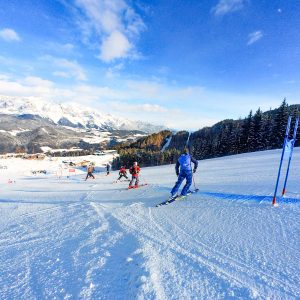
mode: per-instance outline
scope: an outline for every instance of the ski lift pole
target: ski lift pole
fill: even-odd
[[[278,173],[275,189],[274,195],[273,198],[272,205],[275,206],[276,204],[276,198],[277,192],[280,176],[282,166],[285,150],[286,143],[288,138],[288,136],[290,129],[291,120],[291,116],[289,116],[287,125],[286,130],[283,146],[281,157]]]
[[[294,130],[293,134],[293,138],[290,152],[288,164],[287,170],[285,178],[284,185],[282,193],[282,197],[283,196],[285,195],[287,182],[290,168],[290,165],[292,158],[294,147],[296,141],[297,129],[298,129],[299,117],[298,117],[295,122]]]

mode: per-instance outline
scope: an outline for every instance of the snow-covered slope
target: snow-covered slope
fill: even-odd
[[[77,170],[73,176],[58,178],[56,173],[62,161],[40,161],[0,160],[0,180],[1,186],[0,209],[0,299],[219,299],[300,299],[300,223],[299,219],[300,207],[300,147],[294,154],[287,190],[287,198],[278,198],[279,207],[272,207],[271,203],[281,151],[268,151],[200,161],[194,181],[201,192],[167,206],[155,208],[155,204],[165,200],[176,179],[174,165],[141,169],[141,181],[149,184],[136,190],[126,190],[127,182],[112,183],[119,176],[115,171],[109,176],[97,172],[95,180],[84,181],[84,171]],[[29,170],[48,169],[49,174],[31,175]]]
[[[65,125],[71,127],[83,127],[87,128],[94,127],[102,129],[125,130],[139,130],[148,133],[156,132],[164,129],[164,127],[152,125],[151,124],[139,121],[133,121],[126,119],[118,118],[111,115],[102,113],[91,108],[74,103],[60,103],[62,104],[41,100],[43,99],[31,98],[21,98],[5,96],[0,96],[0,114],[13,114],[17,115],[26,114],[31,114],[50,119],[57,124]]]

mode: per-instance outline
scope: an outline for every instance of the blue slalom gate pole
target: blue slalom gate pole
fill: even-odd
[[[287,171],[284,183],[283,191],[282,192],[282,196],[284,196],[286,191],[286,186],[288,178],[290,167],[290,165],[293,153],[294,147],[296,141],[297,129],[298,129],[299,117],[298,117],[295,122],[294,130],[293,134],[293,138],[290,152],[288,164]]]
[[[286,130],[283,146],[281,158],[278,173],[277,180],[274,194],[272,203],[273,207],[276,203],[276,198],[277,192],[280,176],[282,166],[285,150],[286,143],[288,138],[288,136],[290,129],[291,120],[291,116],[289,116],[287,125]]]

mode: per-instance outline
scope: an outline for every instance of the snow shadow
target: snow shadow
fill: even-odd
[[[199,194],[222,199],[228,200],[247,201],[252,201],[260,203],[265,202],[273,203],[272,202],[273,196],[259,195],[247,195],[239,194],[225,193],[205,192],[200,192]],[[277,197],[277,201],[281,203],[300,203],[300,198],[282,197]]]

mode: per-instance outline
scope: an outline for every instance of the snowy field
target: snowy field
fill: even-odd
[[[63,174],[59,179],[58,172],[60,161],[26,161],[19,159],[0,160],[0,299],[248,299],[300,299],[300,149],[295,149],[285,200],[278,196],[278,208],[271,205],[281,151],[275,150],[201,161],[194,179],[201,192],[167,206],[155,208],[155,204],[165,200],[176,179],[174,165],[141,169],[141,181],[149,183],[137,190],[126,190],[128,182],[112,183],[117,177],[117,171],[108,176],[103,173],[96,173],[96,179],[84,181],[85,172],[78,170],[68,178]],[[31,170],[44,170],[48,173],[32,174]]]

